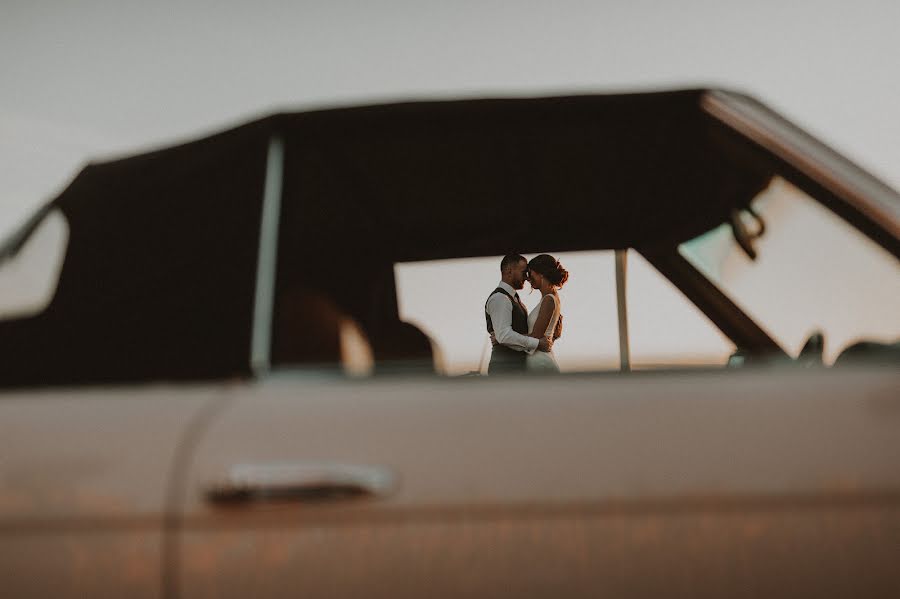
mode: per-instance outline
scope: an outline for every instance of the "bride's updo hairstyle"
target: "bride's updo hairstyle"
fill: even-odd
[[[559,261],[552,256],[547,254],[541,254],[532,259],[528,264],[529,270],[538,273],[547,279],[555,288],[561,288],[566,282],[569,276],[568,271],[561,265]],[[560,314],[554,331],[553,338],[555,340],[561,337],[563,326],[563,316]]]
[[[531,260],[528,264],[529,270],[539,273],[549,281],[555,287],[560,288],[564,285],[568,278],[568,271],[552,256],[548,254],[540,254]]]

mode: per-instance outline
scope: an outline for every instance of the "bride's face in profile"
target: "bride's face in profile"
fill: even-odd
[[[532,288],[539,291],[543,283],[543,276],[532,269],[528,280]]]

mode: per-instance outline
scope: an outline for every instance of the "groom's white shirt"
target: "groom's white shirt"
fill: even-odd
[[[495,337],[498,343],[517,351],[523,351],[528,354],[532,354],[537,348],[540,341],[536,338],[520,334],[512,329],[512,309],[509,298],[500,293],[493,293],[486,304],[486,310],[490,317],[494,330]],[[496,286],[505,290],[512,298],[518,292],[509,285],[502,281]]]

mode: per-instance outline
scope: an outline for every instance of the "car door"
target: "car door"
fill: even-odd
[[[877,596],[900,591],[892,550],[900,537],[900,418],[897,375],[889,371],[760,371],[507,378],[329,380],[301,374],[276,376],[245,386],[197,441],[184,479],[174,580],[182,597],[369,596],[411,597],[634,596]]]
[[[55,390],[16,389],[0,393],[0,593],[5,597],[162,597],[165,528],[171,475],[191,422],[215,404],[218,390],[202,386],[183,387],[156,385],[140,388],[136,386]]]

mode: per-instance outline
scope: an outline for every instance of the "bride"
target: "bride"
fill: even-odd
[[[542,295],[541,301],[528,315],[528,335],[535,338],[550,337],[555,341],[562,335],[562,318],[557,290],[563,286],[568,278],[568,272],[552,255],[540,254],[528,262],[529,282],[533,289],[538,289]],[[526,366],[528,370],[547,372],[559,372],[559,368],[552,350],[548,352],[536,351],[526,357]]]

